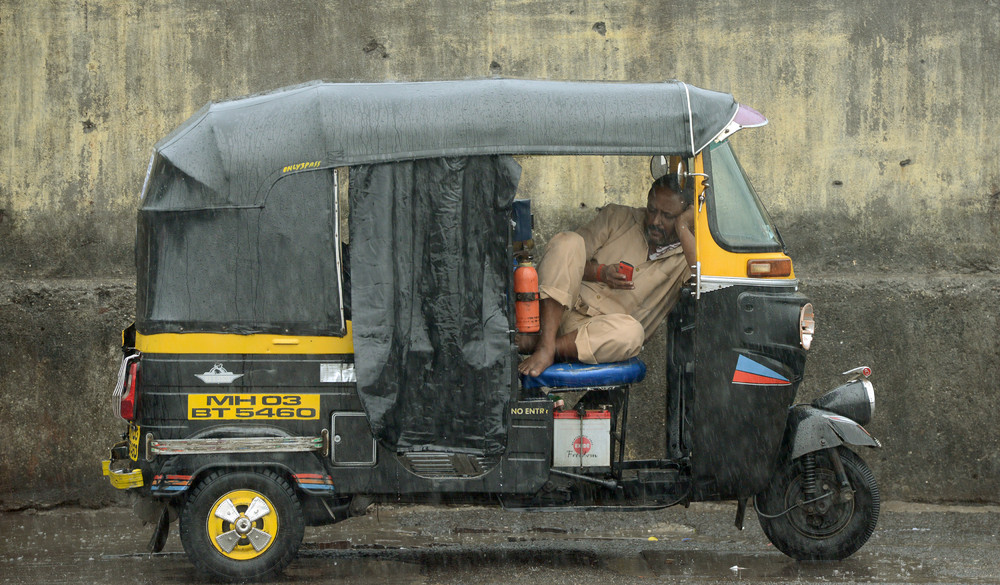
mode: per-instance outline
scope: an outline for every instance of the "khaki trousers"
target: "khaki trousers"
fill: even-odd
[[[545,254],[538,268],[540,297],[556,300],[566,309],[560,325],[558,336],[577,331],[576,343],[579,361],[590,364],[605,363],[625,360],[639,355],[645,336],[643,327],[635,318],[626,314],[604,314],[594,307],[585,307],[580,300],[580,290],[587,259],[584,238],[575,232],[562,232],[553,237],[547,245]],[[614,294],[612,290],[608,288],[608,294]]]

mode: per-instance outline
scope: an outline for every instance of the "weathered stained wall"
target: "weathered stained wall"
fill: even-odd
[[[586,2],[561,0],[475,3],[452,1],[305,2],[57,1],[35,4],[0,0],[0,313],[0,506],[31,499],[97,502],[109,497],[95,466],[117,427],[106,406],[116,368],[117,331],[131,320],[132,243],[136,202],[152,144],[205,103],[314,79],[380,81],[502,76],[552,79],[657,80],[675,78],[730,93],[769,116],[772,124],[733,139],[745,166],[787,240],[805,291],[816,302],[820,331],[801,395],[809,398],[837,381],[836,372],[864,361],[875,367],[880,407],[871,428],[887,448],[869,456],[887,496],[923,500],[989,500],[1000,498],[1000,439],[989,415],[998,400],[998,292],[1000,288],[1000,143],[995,137],[997,114],[991,95],[1000,84],[1000,10],[996,0],[835,2],[827,1]],[[540,239],[578,223],[607,201],[641,203],[646,168],[596,158],[576,165],[526,159],[523,189],[534,198]],[[656,411],[656,389],[648,383],[641,412]],[[639,436],[639,445],[659,437],[658,431]],[[646,359],[657,360],[656,343]]]

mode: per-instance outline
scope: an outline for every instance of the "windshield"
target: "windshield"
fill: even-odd
[[[708,159],[711,190],[708,200],[709,224],[714,239],[725,249],[736,252],[749,252],[781,251],[783,247],[779,236],[730,145],[727,141],[711,146]]]

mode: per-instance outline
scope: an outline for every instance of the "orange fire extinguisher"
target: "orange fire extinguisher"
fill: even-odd
[[[517,330],[522,333],[537,333],[540,329],[539,305],[538,277],[533,263],[528,260],[521,259],[514,274],[515,310]]]

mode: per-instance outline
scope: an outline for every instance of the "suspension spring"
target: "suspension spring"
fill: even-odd
[[[814,453],[809,453],[803,456],[803,472],[802,489],[806,499],[812,499],[816,493],[816,458]]]

